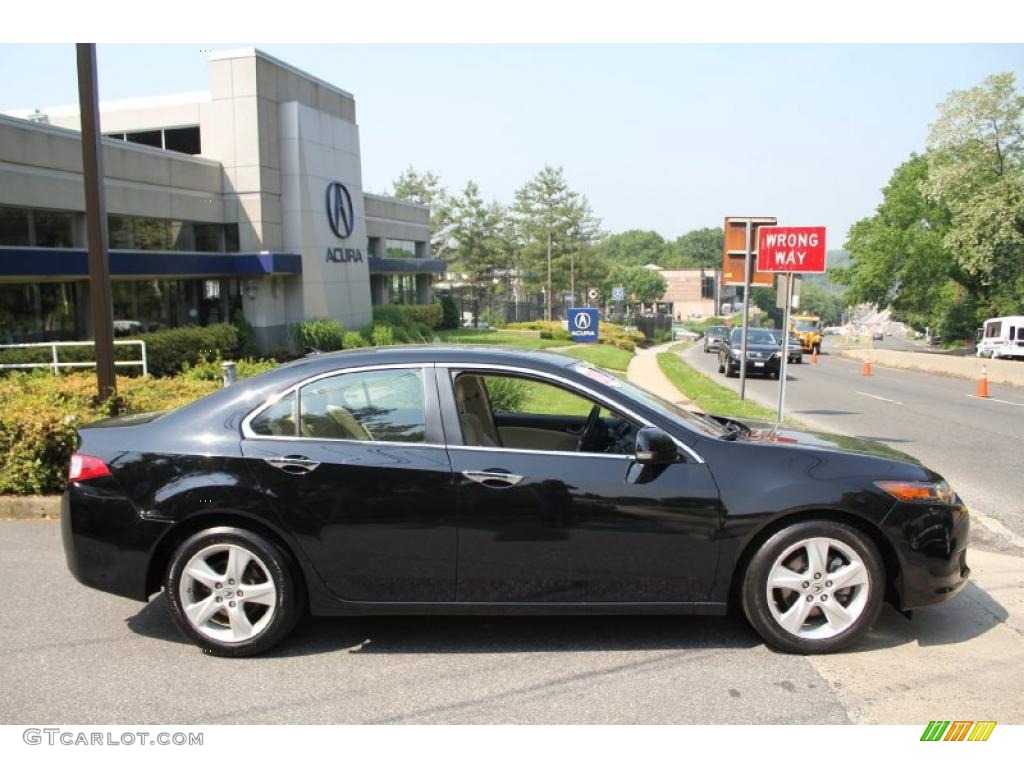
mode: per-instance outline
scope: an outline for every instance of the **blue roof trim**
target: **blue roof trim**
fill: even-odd
[[[169,276],[188,275],[211,276],[254,276],[280,274],[298,274],[302,272],[301,255],[293,253],[224,253],[124,250],[110,250],[110,272],[112,276]],[[88,276],[88,257],[85,249],[14,247],[0,247],[0,277],[50,277],[83,278]]]
[[[416,274],[433,274],[446,272],[447,262],[442,259],[425,259],[381,257],[367,257],[368,269],[371,274],[411,273]]]

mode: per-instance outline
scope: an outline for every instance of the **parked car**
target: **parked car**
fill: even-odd
[[[719,350],[722,341],[730,330],[725,326],[711,326],[706,329],[704,337],[704,352],[706,353]]]
[[[1024,316],[1007,316],[985,320],[977,346],[976,355],[980,357],[1015,359],[1024,359]]]
[[[884,340],[884,334],[881,330],[877,330],[872,333],[872,341],[880,341]]]
[[[685,328],[675,328],[673,332],[675,340],[688,341],[695,341],[702,337],[700,334]]]
[[[888,597],[903,611],[948,600],[967,584],[968,511],[939,475],[882,444],[692,413],[576,358],[543,352],[459,347],[411,346],[331,353],[301,359],[231,386],[175,411],[117,417],[81,428],[62,504],[61,526],[68,567],[80,583],[142,602],[162,590],[173,623],[205,652],[226,656],[256,655],[284,639],[302,615],[616,613],[723,614],[736,603],[768,644],[787,652],[810,653],[844,649],[867,633]]]
[[[787,346],[787,359],[789,363],[802,364],[802,360],[803,352],[800,338],[794,333],[790,333]],[[776,342],[781,348],[782,342],[781,340],[782,336],[781,330],[776,330],[772,334]]]
[[[770,330],[762,328],[750,328],[747,346],[746,374],[755,373],[777,378],[779,374],[782,354],[782,347]],[[739,372],[743,339],[743,330],[737,327],[722,341],[720,346],[718,372],[730,377],[737,376]]]

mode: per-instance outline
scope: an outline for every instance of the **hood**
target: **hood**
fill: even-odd
[[[740,436],[741,440],[816,449],[832,450],[853,453],[923,466],[921,461],[910,455],[894,449],[881,442],[838,434],[793,428],[769,422],[750,420],[745,420],[740,423],[751,430],[749,435]]]

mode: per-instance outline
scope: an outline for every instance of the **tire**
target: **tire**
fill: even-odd
[[[742,606],[748,620],[769,646],[783,652],[803,654],[829,653],[845,649],[859,641],[876,621],[884,603],[885,573],[877,548],[865,534],[846,524],[833,521],[820,520],[795,523],[773,534],[758,548],[747,567],[742,586]],[[839,589],[828,576],[841,573],[848,586]],[[769,592],[769,579],[778,584],[792,584],[794,588],[776,587]],[[824,563],[824,567],[812,562],[812,558]]]
[[[171,617],[181,633],[206,652],[219,656],[242,657],[263,653],[284,639],[304,613],[305,593],[296,567],[289,556],[270,540],[245,529],[225,526],[200,531],[189,538],[175,552],[166,574],[164,588]],[[248,595],[237,588],[252,585]]]
[[[732,378],[738,376],[738,371],[734,370],[734,369],[730,362],[726,362],[725,367],[725,376],[728,378]]]
[[[718,369],[718,373],[724,373],[725,369],[722,363],[721,358],[719,358]]]
[[[802,364],[802,357],[798,357],[792,362],[798,365]]]

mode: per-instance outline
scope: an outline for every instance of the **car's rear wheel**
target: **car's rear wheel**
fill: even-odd
[[[218,527],[202,531],[190,537],[177,549],[168,569],[164,586],[171,616],[181,632],[204,650],[215,655],[239,657],[262,653],[281,641],[291,630],[303,613],[302,590],[296,570],[290,559],[275,543],[244,528]]]
[[[876,547],[869,537],[851,526],[833,521],[804,521],[775,532],[760,546],[749,563],[742,586],[742,603],[747,618],[769,646],[785,652],[808,654],[839,651],[858,641],[874,624],[882,608],[884,596],[884,570]]]

